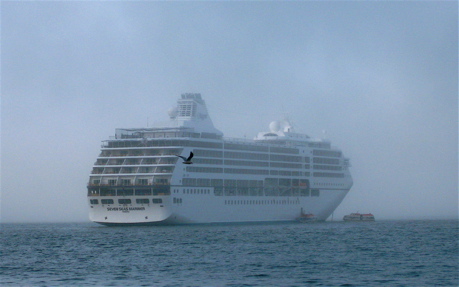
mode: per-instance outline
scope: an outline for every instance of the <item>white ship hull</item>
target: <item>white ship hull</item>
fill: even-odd
[[[316,216],[317,220],[322,221],[326,220],[341,202],[349,190],[323,190],[320,197],[291,197],[269,196],[260,197],[248,196],[234,196],[192,195],[182,195],[184,204],[173,204],[172,196],[162,196],[163,204],[98,205],[90,209],[90,219],[95,222],[108,225],[127,224],[176,224],[209,223],[248,222],[261,222],[294,221],[300,215],[301,209],[306,210]],[[136,197],[130,197],[133,203]]]

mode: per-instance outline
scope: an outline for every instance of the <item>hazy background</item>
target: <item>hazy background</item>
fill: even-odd
[[[145,127],[149,123],[168,119],[166,110],[175,105],[180,93],[200,92],[204,97],[215,126],[228,136],[253,138],[258,131],[267,131],[270,122],[288,116],[298,131],[314,137],[327,137],[351,159],[354,186],[335,213],[335,220],[350,212],[373,212],[377,219],[412,218],[458,218],[458,5],[456,1],[445,2],[226,2],[15,2],[1,1],[1,221],[87,221],[86,185],[93,165],[100,151],[101,141],[114,134],[115,128]]]

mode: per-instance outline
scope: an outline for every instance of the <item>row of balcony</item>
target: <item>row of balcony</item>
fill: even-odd
[[[108,150],[103,150],[99,156],[100,157],[126,157],[135,156],[133,157],[140,156],[175,156],[176,154],[180,154],[180,150],[172,150],[168,151],[160,150],[122,150],[118,151]]]
[[[103,160],[99,159],[93,164],[96,166],[130,166],[149,165],[147,166],[154,165],[173,165],[175,164],[177,160],[176,159],[168,160],[151,160],[147,159],[129,160]]]
[[[127,168],[119,168],[121,167],[115,168],[110,168],[96,167],[92,170],[91,174],[141,174],[162,173],[172,173],[174,169],[173,165],[169,167],[165,166],[158,166],[156,167],[149,167]]]

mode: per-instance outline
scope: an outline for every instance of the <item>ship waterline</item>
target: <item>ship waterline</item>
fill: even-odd
[[[103,142],[101,152],[93,167],[88,184],[88,201],[90,208],[89,216],[92,221],[106,225],[127,224],[177,224],[200,223],[237,222],[294,221],[302,210],[315,215],[318,220],[326,220],[346,196],[352,185],[352,180],[349,170],[349,160],[327,140],[315,139],[295,132],[287,120],[271,122],[269,132],[261,132],[253,140],[224,138],[222,133],[214,127],[200,94],[183,94],[177,103],[177,107],[169,111],[169,121],[151,128],[117,129],[115,136]],[[191,151],[195,154],[190,164],[184,164],[178,156],[187,158]]]

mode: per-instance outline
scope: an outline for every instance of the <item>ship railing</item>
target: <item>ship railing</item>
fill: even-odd
[[[285,140],[281,141],[282,142],[266,141],[254,141],[253,139],[243,138],[242,138],[223,137],[223,138],[226,142],[241,143],[253,145],[258,145],[256,146],[263,145],[268,146],[272,145],[276,145],[285,146],[283,145],[293,146],[302,145],[297,142],[288,142],[290,141],[285,142]]]
[[[170,184],[168,183],[157,183],[139,184],[132,184],[134,183],[129,184],[125,184],[121,183],[113,185],[113,184],[94,183],[89,183],[86,185],[91,186],[110,187],[129,186],[137,186],[141,187],[152,186],[165,186]]]
[[[245,138],[239,138],[227,137],[223,137],[224,140],[228,142],[234,142],[243,143],[247,143],[256,144],[253,141],[253,140]]]

